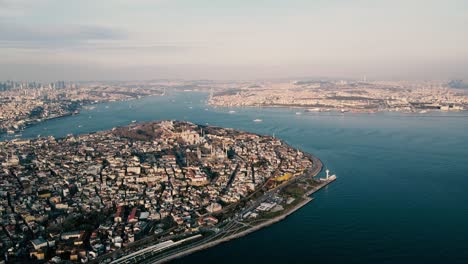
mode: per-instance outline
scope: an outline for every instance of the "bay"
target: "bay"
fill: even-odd
[[[78,115],[51,120],[28,128],[22,133],[22,137],[28,138],[51,135],[61,137],[71,134],[88,133],[126,125],[133,121],[139,122],[170,119],[185,120],[197,123],[228,127],[261,134],[275,135],[292,145],[319,157],[330,170],[338,175],[338,180],[325,189],[314,195],[316,199],[283,221],[246,236],[174,261],[176,263],[257,263],[261,262],[284,263],[468,263],[468,118],[465,113],[441,113],[419,114],[389,113],[366,114],[308,113],[296,115],[297,109],[253,108],[213,108],[205,104],[207,93],[181,92],[162,97],[149,97],[132,101],[98,104],[95,109],[84,110]],[[263,122],[252,122],[260,118]]]

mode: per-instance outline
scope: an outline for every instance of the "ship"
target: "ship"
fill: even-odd
[[[260,119],[254,119],[253,122],[262,122],[264,120]]]

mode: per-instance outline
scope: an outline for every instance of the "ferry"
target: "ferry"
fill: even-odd
[[[260,119],[254,119],[253,122],[262,122],[264,120]]]

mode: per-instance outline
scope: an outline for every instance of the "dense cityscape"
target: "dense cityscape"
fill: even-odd
[[[183,264],[336,263],[361,264],[468,263],[468,211],[464,202],[468,200],[468,44],[468,0],[422,1],[388,0],[313,1],[301,0],[284,1],[78,0],[0,0],[0,264]]]
[[[83,84],[60,81],[45,84],[37,82],[20,82],[8,81],[0,84],[0,134],[5,133],[14,134],[28,126],[37,123],[47,120],[66,116],[78,113],[83,106],[103,102],[137,99],[143,96],[160,95],[162,90],[153,85],[133,85],[105,83],[96,82]]]
[[[136,99],[147,96],[164,95],[167,91],[181,91],[188,92],[195,91],[210,92],[209,104],[213,106],[234,107],[252,106],[269,107],[293,107],[312,112],[334,111],[349,112],[365,112],[392,111],[426,113],[430,111],[462,111],[468,109],[468,92],[463,81],[446,81],[442,82],[430,81],[421,82],[413,81],[346,81],[342,80],[332,81],[265,81],[261,82],[247,81],[205,81],[155,80],[157,81],[111,82],[70,82],[60,81],[48,83],[7,81],[0,83],[0,134],[5,133],[12,135],[20,133],[25,127],[47,120],[62,117],[79,113],[83,107],[90,107],[95,103]]]
[[[251,232],[282,219],[310,201],[309,195],[336,179],[335,175],[321,179],[314,178],[322,169],[322,163],[313,156],[290,147],[278,139],[225,128],[198,125],[180,121],[164,121],[129,125],[91,134],[71,135],[64,138],[42,137],[35,139],[21,139],[21,131],[42,121],[78,114],[82,108],[92,109],[97,103],[138,99],[147,96],[163,96],[169,93],[206,93],[208,105],[227,107],[257,106],[292,107],[312,112],[332,111],[351,112],[398,111],[425,113],[429,111],[464,111],[468,104],[466,89],[460,86],[463,82],[393,82],[345,81],[276,81],[264,82],[242,81],[179,81],[160,80],[132,82],[84,82],[76,83],[60,81],[47,84],[35,82],[5,82],[0,84],[0,133],[10,134],[10,141],[0,142],[0,195],[3,199],[0,205],[0,243],[3,262],[72,263],[113,263],[164,262]]]
[[[114,263],[129,263],[130,258],[138,262],[138,256],[148,258],[152,255],[143,246],[153,242],[152,253],[185,245],[192,240],[202,245],[222,234],[236,234],[259,223],[287,213],[300,203],[309,201],[304,195],[313,188],[320,188],[332,180],[319,181],[312,179],[321,169],[320,161],[307,154],[292,148],[275,138],[220,128],[176,121],[162,121],[149,123],[133,124],[108,131],[56,139],[52,137],[1,142],[0,160],[2,167],[0,174],[1,217],[0,242],[3,256],[6,261],[15,262],[47,261],[58,264],[63,261],[82,262],[98,262],[122,257]]]
[[[252,82],[246,85],[244,84],[222,92],[214,93],[209,104],[216,106],[228,106],[232,107],[247,106],[294,107],[304,108],[309,111],[375,112],[383,111],[417,112],[424,113],[431,111],[460,111],[468,108],[468,92],[461,81],[442,82],[432,81],[368,81],[364,79],[359,81],[305,81],[271,82]]]

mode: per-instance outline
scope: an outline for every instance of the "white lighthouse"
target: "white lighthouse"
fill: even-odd
[[[331,175],[329,174],[330,172],[327,168],[326,170],[326,179],[324,180],[328,181],[332,181],[336,179],[336,175],[335,174]]]

